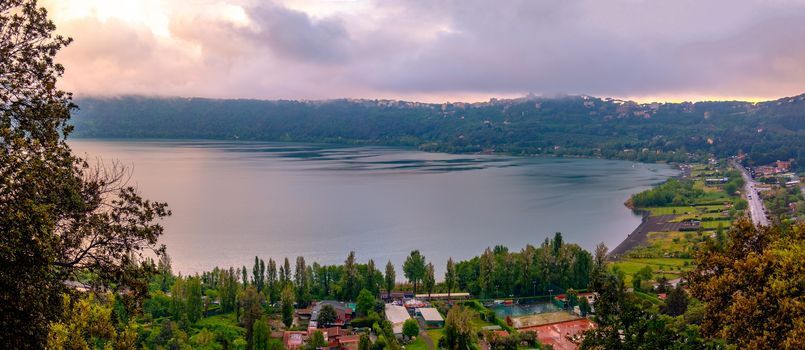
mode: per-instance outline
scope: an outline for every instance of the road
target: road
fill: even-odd
[[[757,189],[757,183],[752,179],[747,170],[742,166],[733,161],[730,162],[735,168],[740,170],[745,183],[744,192],[748,201],[748,206],[751,218],[755,226],[771,226],[765,214],[765,208],[759,195]]]

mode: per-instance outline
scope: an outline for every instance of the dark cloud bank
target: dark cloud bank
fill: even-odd
[[[805,91],[805,1],[594,1],[450,1],[389,0],[372,2],[356,11],[314,16],[279,3],[241,4],[251,22],[244,25],[190,11],[177,11],[170,18],[170,40],[156,36],[145,28],[111,20],[81,19],[60,23],[61,30],[77,40],[61,57],[68,69],[66,86],[82,95],[129,94],[225,97],[313,99],[343,97],[380,97],[502,95],[557,92],[629,97],[654,96],[772,97],[798,94]]]

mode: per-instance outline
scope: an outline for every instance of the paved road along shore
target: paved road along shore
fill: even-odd
[[[747,169],[733,161],[730,162],[736,169],[740,170],[745,183],[744,191],[748,201],[748,206],[751,218],[755,226],[769,226],[770,224],[766,214],[765,208],[759,195],[757,189],[757,184],[748,173]]]

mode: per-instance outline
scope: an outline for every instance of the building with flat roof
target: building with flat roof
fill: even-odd
[[[448,298],[448,293],[442,293],[422,294],[416,294],[415,297],[416,299],[431,300],[449,300],[447,299],[456,300],[461,300],[470,299],[470,293],[461,292],[457,293],[450,293]]]
[[[433,308],[417,308],[415,311],[416,315],[420,317],[424,320],[425,324],[428,328],[439,328],[443,327],[445,322],[443,318],[437,309]]]
[[[388,321],[392,324],[393,332],[396,334],[402,334],[403,323],[407,320],[411,318],[408,312],[405,307],[397,305],[391,304],[385,304],[385,316]]]
[[[283,334],[283,343],[286,349],[293,349],[300,348],[304,343],[307,336],[307,332],[303,331],[285,331]]]

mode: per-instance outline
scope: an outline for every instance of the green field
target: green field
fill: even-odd
[[[414,350],[428,350],[428,347],[424,340],[422,340],[422,337],[418,337],[412,342],[404,345],[405,349]]]
[[[701,222],[701,226],[705,229],[717,229],[720,223],[724,229],[725,229],[729,228],[731,224],[731,220],[713,220],[709,221],[703,221]]]
[[[427,330],[427,334],[430,336],[433,341],[434,345],[438,345],[438,342],[444,335],[443,329],[430,329],[432,330]]]
[[[657,207],[643,208],[641,209],[649,211],[651,215],[656,215],[654,216],[663,215],[677,214],[694,213],[698,213],[695,207],[691,206],[670,206],[666,207]]]
[[[692,269],[691,259],[661,258],[655,259],[625,259],[612,264],[613,269],[619,269],[625,273],[625,282],[627,286],[631,286],[633,275],[646,266],[650,266],[655,271],[654,276],[655,279],[661,276],[669,279],[679,278],[679,274],[675,273],[667,273],[661,274],[656,272],[661,270],[666,271],[672,270],[681,272]],[[686,260],[689,264],[688,266],[684,266]]]

